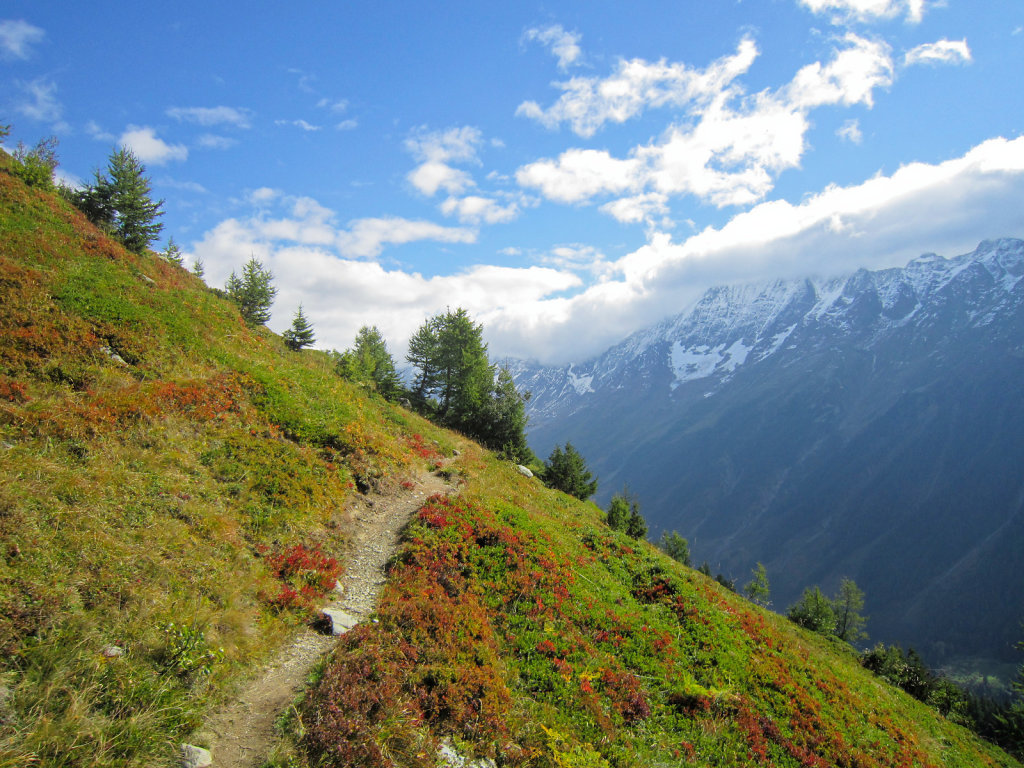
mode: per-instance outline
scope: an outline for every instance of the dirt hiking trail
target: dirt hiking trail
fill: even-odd
[[[214,768],[260,768],[278,739],[274,727],[275,722],[302,690],[313,667],[334,645],[337,638],[306,627],[290,645],[282,648],[264,669],[240,690],[234,702],[218,711],[207,721],[203,730],[208,735]],[[350,537],[344,556],[345,571],[327,609],[345,612],[350,619],[346,624],[362,621],[373,611],[385,579],[384,568],[389,557],[395,552],[402,527],[431,495],[453,491],[454,487],[444,479],[442,470],[432,474],[424,472],[418,477],[414,489],[387,494],[372,494],[358,499],[347,511],[351,517]]]

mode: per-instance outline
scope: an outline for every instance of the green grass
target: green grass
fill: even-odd
[[[849,646],[804,631],[728,591],[710,579],[603,525],[597,508],[543,488],[477,450],[463,459],[469,485],[460,496],[432,500],[407,532],[405,549],[396,561],[375,622],[344,637],[331,664],[303,707],[295,754],[311,765],[429,765],[441,739],[455,740],[467,754],[496,757],[501,764],[555,766],[702,765],[851,766],[1016,766],[1014,760],[864,671]]]
[[[268,564],[297,545],[336,553],[345,539],[345,504],[357,487],[399,482],[424,462],[417,450],[424,440],[440,439],[448,452],[457,441],[418,418],[357,390],[337,377],[326,354],[289,352],[276,335],[244,326],[236,309],[188,273],[152,254],[139,256],[124,251],[55,197],[25,187],[0,168],[0,649],[0,765],[124,766],[173,764],[176,744],[192,735],[206,713],[306,620],[310,598],[286,599],[291,585]],[[124,655],[107,659],[101,651],[114,644]]]
[[[432,460],[435,442],[447,456],[458,447],[461,495],[427,503],[407,532],[375,618],[344,636],[305,700],[286,718],[290,739],[272,758],[275,766],[435,765],[436,749],[447,738],[464,754],[494,756],[502,765],[947,766],[1017,765],[1011,759],[866,673],[848,647],[811,635],[641,544],[607,529],[597,508],[542,487],[493,455],[337,378],[325,354],[289,352],[276,334],[246,327],[235,308],[193,276],[156,256],[129,254],[58,199],[12,178],[0,162],[0,766],[172,766],[177,743],[196,738],[204,718],[303,623],[337,567],[330,559],[346,538],[346,502],[362,490],[398,484]]]

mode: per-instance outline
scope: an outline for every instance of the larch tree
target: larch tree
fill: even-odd
[[[841,582],[839,592],[832,602],[833,610],[836,621],[834,634],[841,639],[851,644],[867,638],[868,634],[864,629],[867,618],[861,615],[864,604],[864,594],[852,579],[844,578]]]
[[[402,391],[401,381],[383,335],[377,327],[363,325],[357,333],[353,349],[347,350],[338,357],[337,373],[348,380],[369,385],[387,399],[395,399]]]
[[[676,531],[669,532],[664,531],[658,545],[659,548],[675,560],[687,566],[691,566],[691,557],[688,539],[683,537]]]
[[[750,600],[760,605],[767,607],[770,603],[770,585],[765,567],[762,563],[758,562],[752,573],[752,579],[744,586],[744,592]]]

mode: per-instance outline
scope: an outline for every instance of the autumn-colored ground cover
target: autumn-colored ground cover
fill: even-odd
[[[292,748],[273,759],[277,766],[436,765],[436,748],[446,738],[465,755],[492,755],[501,765],[948,766],[1016,765],[1011,760],[862,670],[848,648],[800,630],[602,524],[598,509],[543,487],[485,451],[337,378],[328,355],[290,352],[275,333],[243,324],[236,307],[187,272],[153,254],[129,254],[54,196],[27,188],[7,173],[0,159],[0,766],[172,766],[178,742],[194,739],[203,715],[288,636],[344,565],[330,556],[344,537],[346,499],[378,485],[409,482],[411,467],[435,466],[459,447],[459,496],[431,499],[409,528],[375,619],[346,634],[308,699],[291,713]]]
[[[301,710],[300,750],[291,759],[311,765],[432,765],[439,743],[448,739],[467,755],[495,757],[501,765],[597,766],[614,765],[856,766],[860,768],[1014,765],[1012,760],[861,670],[851,649],[805,632],[729,592],[711,580],[602,525],[596,510],[521,478],[480,453],[465,458],[470,481],[463,496],[431,498],[409,529],[374,622],[344,637],[331,663]]]
[[[0,766],[172,766],[178,743],[192,737],[206,710],[229,693],[233,685],[305,621],[344,565],[331,557],[345,539],[344,505],[358,489],[401,480],[450,450],[454,440],[417,417],[358,390],[335,376],[330,358],[316,351],[292,352],[268,329],[246,327],[234,306],[185,270],[156,256],[129,254],[54,195],[27,188],[7,173],[0,157]]]

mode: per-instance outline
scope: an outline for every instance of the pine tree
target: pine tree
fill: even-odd
[[[819,587],[807,588],[798,602],[789,608],[786,616],[793,622],[810,630],[826,635],[834,632],[836,625],[836,619],[832,603],[821,591]]]
[[[181,266],[184,264],[181,250],[175,242],[172,235],[169,239],[165,250],[163,254],[164,258],[174,265]]]
[[[691,558],[688,540],[683,537],[675,530],[670,533],[665,531],[660,539],[659,546],[664,552],[677,561],[687,566],[691,566]]]
[[[110,175],[109,183],[112,191],[112,204],[116,213],[114,223],[116,235],[128,249],[136,253],[143,253],[152,241],[156,239],[163,227],[161,223],[155,223],[155,219],[162,214],[161,209],[163,201],[153,202],[150,197],[151,190],[149,181],[145,176],[145,168],[132,151],[126,148],[122,148],[110,157],[108,170]]]
[[[744,592],[750,600],[760,605],[767,607],[770,603],[770,586],[765,567],[759,561],[753,571],[753,578],[744,588]]]
[[[201,279],[205,276],[205,266],[201,258],[197,256],[193,264],[192,269],[193,274],[197,277]]]
[[[299,351],[305,347],[310,346],[315,342],[315,338],[312,326],[304,315],[300,304],[293,319],[292,326],[284,332],[283,337],[286,344],[292,351]]]
[[[30,150],[20,141],[12,155],[17,162],[12,167],[12,172],[28,185],[48,189],[53,189],[53,174],[58,164],[58,160],[56,151],[58,140],[54,135],[38,141],[34,148]]]
[[[239,305],[242,316],[246,323],[253,326],[265,324],[270,318],[270,310],[278,289],[272,285],[273,276],[271,272],[263,267],[262,263],[253,256],[244,266],[240,279],[233,270],[225,287],[227,294]]]
[[[499,452],[508,460],[521,464],[527,463],[535,458],[527,443],[526,430],[528,419],[526,412],[526,404],[530,398],[530,392],[521,393],[517,390],[511,372],[503,366],[499,371],[492,395],[484,407],[478,421],[477,436],[485,446]]]
[[[598,481],[587,468],[584,459],[568,441],[563,449],[556,445],[545,464],[544,479],[548,486],[566,493],[582,500],[586,500],[596,492]]]
[[[647,523],[640,513],[639,508],[639,502],[634,499],[631,503],[631,511],[625,531],[627,535],[636,540],[640,540],[646,537],[648,529]]]
[[[136,253],[143,253],[158,236],[164,226],[154,220],[162,214],[163,201],[152,202],[150,182],[145,175],[145,167],[131,150],[123,147],[111,154],[108,163],[109,178],[96,170],[93,183],[80,190],[73,190],[66,193],[71,201],[95,224],[117,236],[126,248]]]
[[[613,530],[624,532],[628,524],[630,513],[629,503],[625,497],[619,494],[615,494],[611,500],[606,515],[605,523]]]
[[[376,326],[362,326],[356,335],[354,348],[341,354],[337,366],[338,373],[346,379],[371,386],[386,399],[396,399],[402,391],[401,381],[383,335]]]

